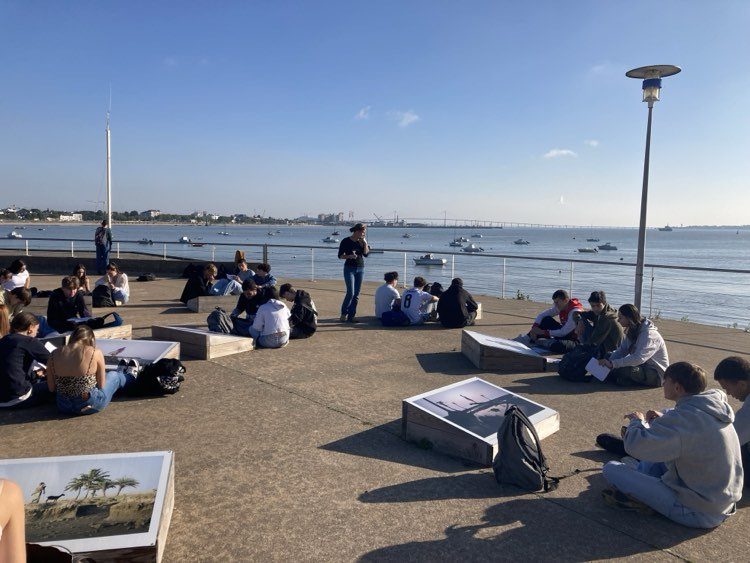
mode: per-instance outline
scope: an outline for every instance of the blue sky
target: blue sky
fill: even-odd
[[[94,208],[104,194],[104,119],[111,82],[114,208],[120,210],[155,208],[172,211],[258,212],[287,217],[331,211],[415,217],[449,217],[556,223],[634,225],[638,222],[646,117],[639,81],[625,78],[627,69],[648,64],[676,64],[684,72],[666,80],[655,110],[648,224],[750,224],[750,135],[750,1],[583,2],[312,1],[300,2],[45,2],[0,0],[0,182],[1,204],[64,208]]]

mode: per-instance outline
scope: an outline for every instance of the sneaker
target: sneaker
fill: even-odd
[[[624,447],[624,441],[613,434],[605,433],[597,436],[596,439],[596,444],[605,450],[621,457],[628,455]]]
[[[126,374],[130,375],[135,378],[137,378],[139,374],[140,370],[140,366],[139,362],[135,359],[130,359],[127,364],[128,367],[125,371]]]
[[[517,342],[521,343],[527,346],[531,346],[531,339],[529,335],[527,334],[521,334],[516,337],[513,340]]]
[[[126,371],[128,364],[127,360],[123,359],[121,359],[118,363],[116,370],[124,373]]]
[[[639,512],[643,514],[654,514],[655,512],[651,507],[624,493],[614,488],[612,489],[603,489],[602,494],[605,504],[620,509]]]
[[[340,318],[340,322],[346,322],[347,320],[347,316],[345,315],[341,315]]]

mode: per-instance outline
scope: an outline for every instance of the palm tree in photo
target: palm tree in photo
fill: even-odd
[[[87,481],[84,475],[78,475],[80,476],[72,478],[64,490],[69,491],[76,491],[76,496],[74,500],[78,500],[83,489],[87,488]]]
[[[86,487],[91,493],[91,497],[93,498],[98,490],[103,489],[104,483],[110,479],[110,474],[107,472],[97,468],[95,469],[91,469],[88,473],[81,475],[86,481]]]
[[[135,488],[140,484],[137,480],[131,477],[122,477],[113,481],[114,485],[118,487],[117,491],[116,496],[119,496],[121,492],[124,488],[129,487]]]
[[[105,479],[102,483],[101,485],[101,489],[104,497],[105,496],[106,498],[106,493],[108,489],[115,488],[116,486],[115,482],[109,479]]]

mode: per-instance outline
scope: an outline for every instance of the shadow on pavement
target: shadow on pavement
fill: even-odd
[[[466,357],[460,352],[440,352],[436,353],[428,353],[416,354],[416,358],[423,370],[427,373],[439,373],[447,375],[462,375],[471,376],[482,372],[476,369]]]

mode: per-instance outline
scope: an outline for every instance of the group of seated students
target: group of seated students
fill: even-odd
[[[397,289],[398,274],[395,270],[384,275],[384,284],[377,288],[375,294],[375,316],[386,326],[400,326],[419,325],[430,320],[438,320],[445,328],[458,328],[473,325],[477,314],[478,306],[469,292],[463,288],[463,280],[455,277],[447,290],[443,291],[439,283],[433,283],[430,288],[422,276],[414,277],[412,288],[406,290],[402,296]]]
[[[180,299],[184,303],[196,297],[218,295],[235,295],[234,283],[240,288],[237,304],[230,314],[234,334],[252,337],[257,347],[266,348],[280,348],[286,345],[290,339],[299,339],[311,337],[317,330],[317,311],[309,293],[303,290],[297,290],[289,283],[276,287],[277,280],[271,273],[271,266],[265,263],[257,265],[257,274],[249,269],[246,261],[242,258],[236,261],[236,271],[232,274],[227,274],[224,279],[217,279],[218,268],[213,264],[206,264],[200,273],[188,279]],[[284,300],[293,304],[290,311]],[[220,289],[214,290],[218,284]]]
[[[36,288],[31,288],[31,278],[26,263],[22,260],[16,258],[7,269],[0,269],[0,285],[3,290],[10,291],[17,288],[24,288],[30,291],[32,295],[36,293]]]

